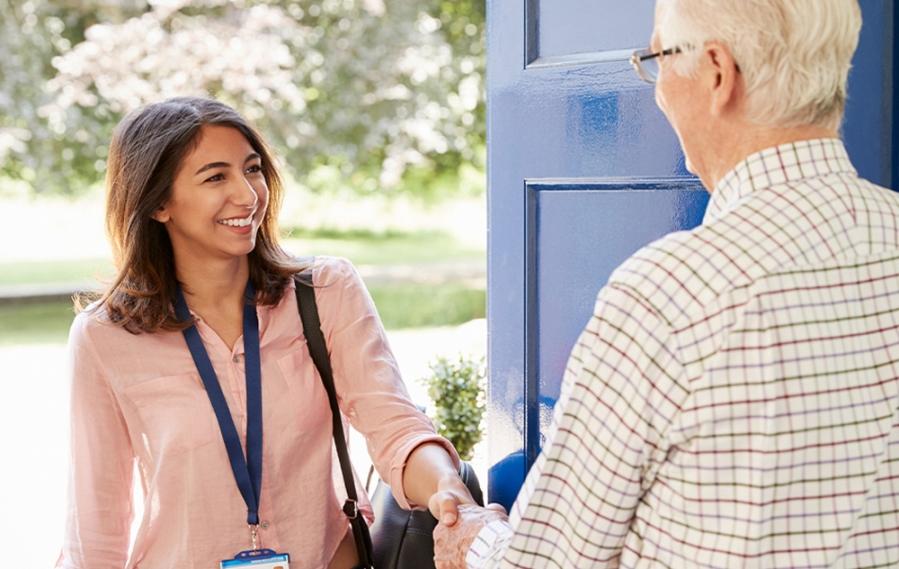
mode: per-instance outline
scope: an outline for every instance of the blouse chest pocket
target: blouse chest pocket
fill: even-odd
[[[304,436],[308,431],[326,429],[330,431],[331,420],[329,404],[326,393],[304,342],[278,360],[278,367],[285,389],[282,397],[268,397],[264,390],[264,402],[276,400],[283,426],[295,435]]]
[[[191,451],[222,438],[220,434],[213,410],[199,376],[195,372],[177,375],[158,377],[127,386],[124,390],[124,395],[133,405],[142,424],[142,439],[152,453],[157,456],[166,453]]]

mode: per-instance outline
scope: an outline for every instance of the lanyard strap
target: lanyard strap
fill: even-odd
[[[247,416],[246,459],[241,446],[241,442],[219,382],[197,328],[193,325],[184,330],[183,334],[216,416],[236,483],[247,506],[247,523],[253,527],[259,524],[258,512],[262,478],[262,415],[261,366],[258,321],[255,303],[255,292],[252,283],[248,282],[246,287],[243,320],[243,331],[245,363]],[[176,293],[175,313],[180,320],[191,320],[191,315],[182,291],[178,286]]]

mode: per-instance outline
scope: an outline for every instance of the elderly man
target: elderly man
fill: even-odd
[[[679,137],[688,165],[712,195],[704,220],[695,230],[671,234],[639,251],[618,268],[599,294],[594,315],[572,351],[546,445],[527,478],[508,522],[499,510],[462,507],[459,522],[436,530],[438,567],[772,567],[899,567],[899,196],[858,177],[837,134],[846,101],[847,76],[862,22],[857,0],[659,0],[650,51],[636,53],[633,62],[641,76],[656,83],[656,101]]]

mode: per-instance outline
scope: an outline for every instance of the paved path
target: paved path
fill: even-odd
[[[5,394],[0,400],[0,432],[5,433],[3,467],[0,471],[0,500],[4,513],[0,520],[0,547],[4,551],[3,566],[19,569],[44,569],[54,564],[62,538],[68,461],[68,387],[65,380],[65,345],[0,346],[0,365],[4,371]],[[436,355],[455,356],[458,352],[482,356],[486,349],[486,325],[483,319],[455,327],[394,331],[389,333],[391,343],[413,400],[429,403],[424,386],[416,380],[426,375],[429,361]],[[353,460],[361,476],[368,472],[368,460],[363,441],[357,434],[351,442]],[[484,444],[476,452],[475,464],[484,485]],[[134,519],[141,519],[138,511]]]

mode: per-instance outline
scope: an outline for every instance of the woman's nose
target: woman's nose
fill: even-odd
[[[255,207],[258,201],[258,194],[251,182],[244,177],[240,177],[235,184],[234,197],[232,198],[236,204],[250,208]]]

